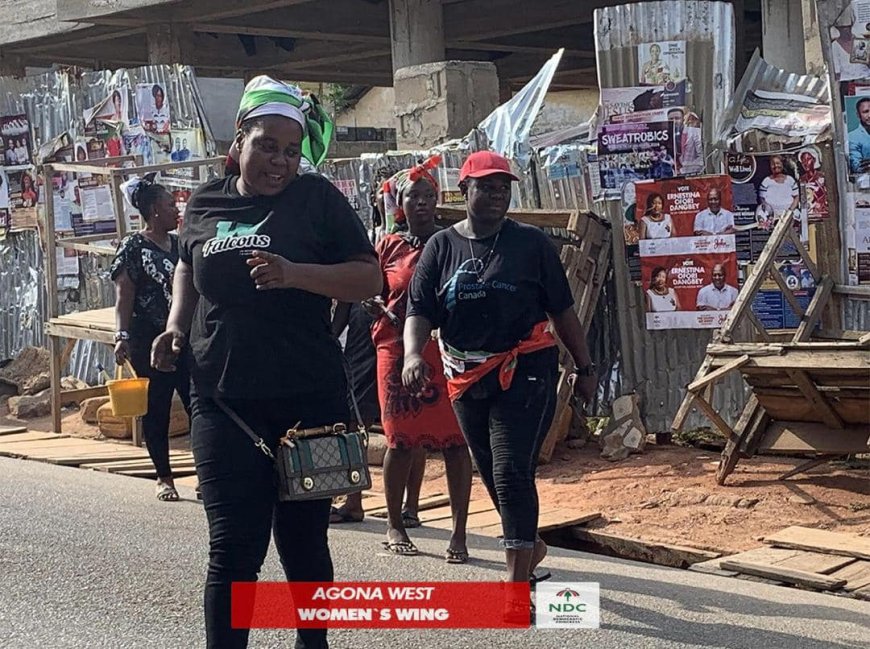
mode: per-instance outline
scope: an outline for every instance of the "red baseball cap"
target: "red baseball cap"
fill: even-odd
[[[519,181],[519,179],[511,170],[509,161],[504,157],[492,151],[479,151],[471,154],[465,161],[460,172],[460,181],[469,178],[479,178],[496,174],[506,174],[515,181]]]

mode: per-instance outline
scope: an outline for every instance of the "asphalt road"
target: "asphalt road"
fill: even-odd
[[[162,504],[153,497],[153,485],[148,481],[0,457],[0,648],[187,648],[204,646],[201,615],[201,587],[207,558],[207,534],[202,507],[193,500]],[[695,647],[819,649],[867,647],[870,636],[870,603],[844,598],[554,549],[546,564],[559,582],[596,581],[601,583],[601,630],[331,631],[332,648],[375,649],[455,649],[470,648],[551,649],[588,646],[604,649]],[[384,523],[374,520],[359,525],[336,527],[330,537],[338,580],[498,580],[501,556],[493,540],[475,537],[469,544],[474,561],[464,566],[446,565],[441,557],[448,537],[444,531],[420,529],[413,536],[424,555],[413,558],[389,556],[380,551]],[[253,631],[250,647],[293,647],[293,631]],[[271,551],[262,575],[266,579],[282,579],[275,553]]]

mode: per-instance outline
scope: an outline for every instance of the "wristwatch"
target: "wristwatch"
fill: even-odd
[[[130,335],[128,331],[123,330],[115,332],[114,337],[115,342],[124,341],[130,341]]]
[[[575,366],[571,374],[575,375],[579,377],[583,377],[596,376],[596,366],[593,364],[589,364],[582,367]]]

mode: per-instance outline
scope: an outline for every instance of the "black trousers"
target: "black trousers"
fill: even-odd
[[[208,649],[239,649],[247,646],[249,630],[230,628],[231,583],[256,581],[268,549],[271,531],[287,581],[333,581],[333,569],[327,538],[331,500],[279,502],[273,461],[257,448],[245,432],[236,426],[211,398],[199,397],[194,393],[192,409],[192,429],[191,440],[198,478],[209,526],[210,550],[204,600]],[[280,437],[299,421],[303,428],[349,421],[344,390],[331,394],[314,394],[280,400],[227,400],[223,401],[274,450]],[[297,631],[296,649],[324,649],[328,647],[325,629],[301,629]]]
[[[190,377],[186,354],[182,354],[176,363],[177,369],[173,372],[162,372],[151,367],[150,358],[150,344],[147,348],[131,347],[131,364],[139,376],[149,378],[148,402],[148,412],[142,418],[142,432],[148,452],[159,478],[170,478],[172,475],[169,458],[169,426],[173,392],[177,392],[186,410],[190,415]]]
[[[511,387],[503,391],[498,382],[498,371],[492,371],[453,403],[454,411],[484,483],[502,519],[504,547],[508,549],[528,549],[533,547],[537,534],[539,507],[535,482],[538,454],[552,422],[555,410],[555,396],[558,361],[558,348],[550,348],[520,356]]]

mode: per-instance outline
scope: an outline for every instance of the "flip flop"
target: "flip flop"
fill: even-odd
[[[451,548],[447,548],[445,555],[445,559],[448,564],[462,564],[467,563],[469,556],[469,552],[462,550],[455,550]]]
[[[364,514],[360,517],[355,516],[343,511],[339,508],[331,507],[329,524],[334,524],[351,523],[362,522],[364,518]]]
[[[552,577],[551,571],[545,571],[537,574],[532,573],[529,578],[530,585],[534,585],[540,582],[546,581]]]
[[[403,526],[407,529],[419,528],[422,524],[418,516],[407,511],[402,511],[402,518]]]
[[[156,496],[158,500],[166,502],[173,502],[179,500],[179,495],[175,487],[167,484],[158,484],[157,489]]]
[[[383,541],[382,544],[389,553],[404,556],[415,556],[419,554],[418,548],[411,541],[399,541],[397,542]]]

